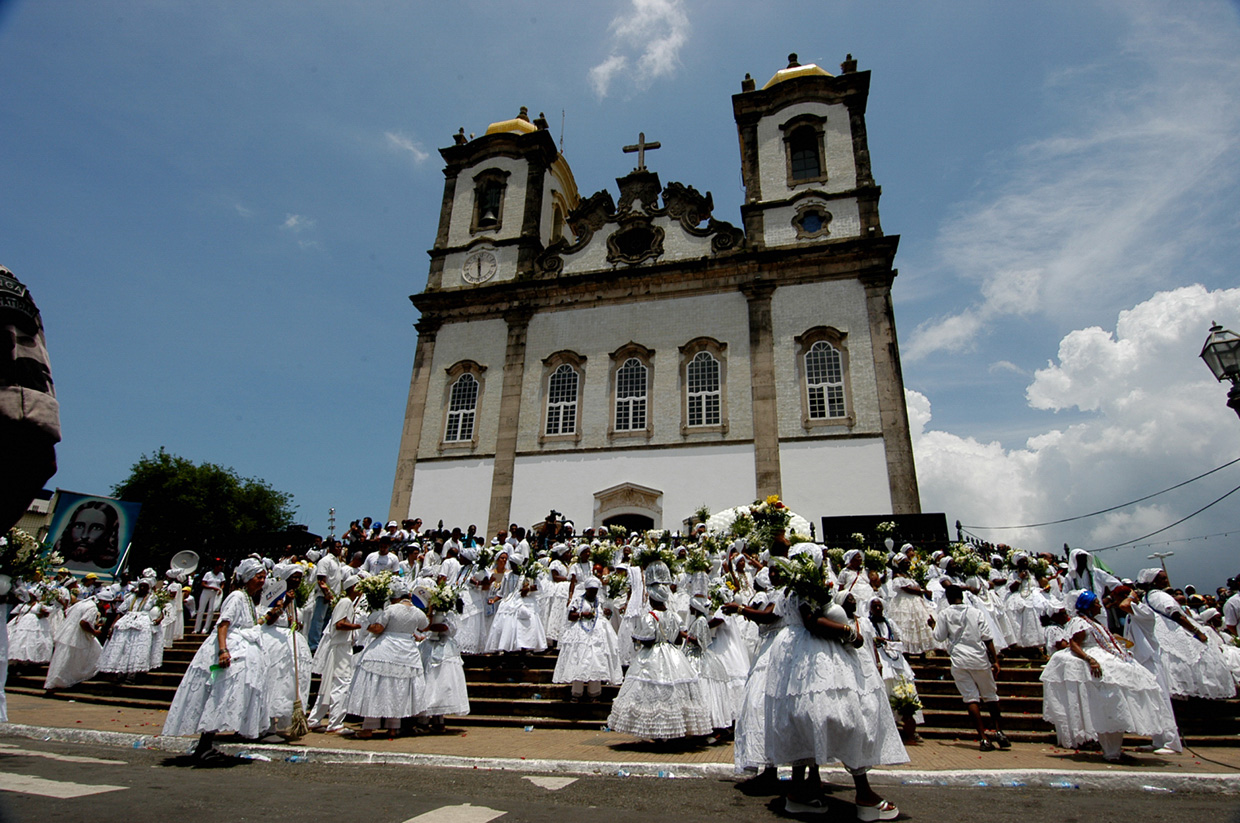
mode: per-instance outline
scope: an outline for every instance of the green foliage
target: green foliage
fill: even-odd
[[[186,548],[200,552],[227,551],[246,535],[283,530],[292,524],[295,511],[292,495],[274,489],[262,479],[240,477],[235,470],[210,463],[196,464],[192,461],[169,453],[161,447],[155,455],[144,455],[133,465],[127,478],[111,488],[115,497],[144,504],[137,522],[129,568],[149,566],[165,569],[172,555]]]

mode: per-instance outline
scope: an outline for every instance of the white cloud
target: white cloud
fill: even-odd
[[[611,46],[609,56],[589,71],[590,84],[599,98],[607,96],[615,78],[626,73],[638,90],[645,90],[657,78],[669,75],[679,66],[679,53],[688,40],[690,25],[683,0],[631,0],[631,5],[617,15],[610,24]]]
[[[294,233],[299,233],[303,231],[314,227],[316,220],[302,215],[289,213],[281,227]]]
[[[426,161],[430,156],[428,152],[421,148],[421,146],[410,138],[398,132],[389,131],[384,133],[388,141],[389,145],[403,151],[409,152],[413,157],[415,163],[420,164]]]
[[[1021,449],[931,429],[931,402],[919,392],[908,391],[907,400],[923,508],[978,526],[1017,525],[1050,521],[1103,509],[1158,491],[1240,456],[1240,422],[1226,404],[1226,387],[1216,382],[1198,356],[1212,321],[1240,327],[1240,288],[1211,291],[1197,285],[1157,293],[1140,304],[1119,313],[1113,332],[1097,327],[1074,330],[1061,339],[1057,360],[1036,372],[1026,390],[1029,406],[1039,410],[1087,412],[1084,420],[1029,437]],[[977,531],[985,539],[1054,551],[1065,542],[1095,549],[1148,534],[1183,517],[1240,483],[1240,466],[1212,478],[1130,508],[1058,527],[1008,531]],[[1184,580],[1214,585],[1237,570],[1231,546],[1217,540],[1186,543],[1180,550]],[[1224,503],[1157,538],[1163,540],[1240,530],[1235,507]],[[1136,572],[1151,547],[1107,551],[1103,558],[1127,575]]]
[[[1236,168],[1240,168],[1240,50],[1236,50],[1237,23],[1234,11],[1221,4],[1183,7],[1148,1],[1115,7],[1131,15],[1130,33],[1121,48],[1086,67],[1072,67],[1048,78],[1047,95],[1060,102],[1047,111],[1057,128],[1013,150],[981,184],[985,193],[943,224],[936,242],[942,269],[980,286],[978,301],[948,316],[927,321],[915,329],[905,353],[911,362],[939,351],[966,352],[1004,317],[1053,317],[1077,322],[1185,280],[1184,269],[1218,226],[1234,225]]]
[[[249,218],[254,215],[254,211],[238,203],[233,206],[240,216],[244,218]]]

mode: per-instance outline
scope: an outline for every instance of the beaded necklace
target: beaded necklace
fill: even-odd
[[[1081,615],[1099,647],[1113,654],[1123,660],[1131,659],[1128,651],[1120,645],[1109,630],[1099,624],[1089,615]]]

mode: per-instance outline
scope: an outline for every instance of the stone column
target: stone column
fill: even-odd
[[[921,510],[898,347],[890,291],[894,271],[860,278],[866,291],[866,299],[879,408],[887,465],[893,514],[920,514]]]
[[[776,286],[772,280],[756,280],[740,287],[748,302],[750,360],[756,490],[758,499],[781,494],[781,478],[772,314],[772,297]]]
[[[520,413],[528,325],[534,313],[530,308],[517,308],[504,313],[508,329],[492,484],[486,538],[490,538],[509,524]]]
[[[418,335],[404,422],[398,455],[398,461],[388,519],[400,521],[409,517],[415,469],[426,407],[429,379],[437,333],[442,324],[441,318],[423,315],[415,325]]]

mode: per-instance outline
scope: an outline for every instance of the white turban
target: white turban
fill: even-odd
[[[861,556],[861,551],[857,549],[853,549],[844,553],[842,561],[844,566],[847,566],[851,562],[853,558]]]
[[[265,568],[263,563],[252,558],[245,558],[237,567],[235,571],[235,576],[240,582],[245,583],[249,581]]]
[[[690,608],[704,615],[709,614],[710,612],[709,600],[705,594],[694,594],[690,600]]]
[[[342,585],[342,591],[346,591],[355,586],[360,582],[360,577],[353,573],[344,579]]]
[[[287,581],[294,573],[302,573],[304,576],[304,568],[298,564],[290,563],[280,563],[275,566],[273,572],[276,577],[282,581]]]
[[[1159,567],[1142,569],[1138,574],[1137,579],[1137,583],[1143,585],[1152,583],[1159,572],[1163,570]]]
[[[1198,620],[1203,623],[1208,623],[1221,613],[1215,608],[1211,607],[1204,610],[1197,615]]]
[[[754,587],[759,590],[768,590],[771,588],[770,573],[768,568],[764,568],[755,576],[754,583]]]
[[[949,555],[945,555],[938,560],[938,565],[941,570],[946,571],[948,565],[952,562],[953,558]]]

